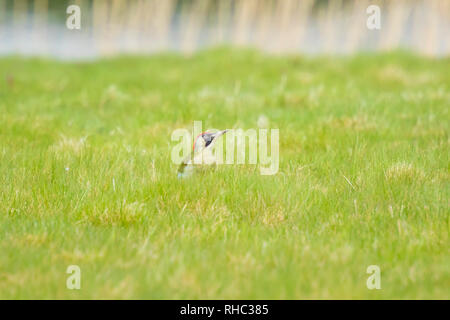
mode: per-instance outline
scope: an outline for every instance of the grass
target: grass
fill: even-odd
[[[427,59],[400,52],[377,55],[362,54],[351,57],[268,56],[251,50],[235,50],[220,48],[185,57],[167,53],[150,57],[125,57],[81,63],[10,57],[0,59],[0,299],[146,298],[267,299],[361,299],[450,298],[449,209],[449,159],[450,61]],[[181,182],[176,176],[177,167],[170,160],[172,130],[192,127],[194,120],[202,120],[205,128],[256,128],[259,117],[268,117],[270,128],[280,128],[280,170],[275,176],[262,176],[255,165],[224,166]],[[81,266],[81,290],[66,289],[66,268],[73,264]],[[367,290],[368,265],[380,265],[382,290]]]

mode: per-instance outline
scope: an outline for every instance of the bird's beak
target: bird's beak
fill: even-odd
[[[227,132],[228,130],[229,129],[224,129],[226,130],[218,131],[214,136],[214,138],[217,138],[221,136]]]

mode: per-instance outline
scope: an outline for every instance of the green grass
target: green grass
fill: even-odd
[[[267,56],[257,52],[222,48],[184,57],[168,53],[149,57],[124,57],[93,62],[71,63],[12,57],[0,59],[0,298],[40,299],[113,298],[299,299],[324,298],[361,299],[450,298],[449,205],[449,161],[450,59],[431,60],[402,53],[332,57]],[[202,120],[205,128],[255,128],[261,114],[269,118],[271,128],[280,128],[280,171],[274,176],[262,176],[255,165],[225,166],[180,182],[176,177],[177,167],[170,160],[172,130],[192,127],[194,120]],[[66,290],[66,267],[79,264],[82,274],[81,290]],[[382,290],[367,290],[368,265],[380,265]]]

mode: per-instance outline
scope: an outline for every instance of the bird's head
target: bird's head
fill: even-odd
[[[217,138],[221,136],[227,132],[229,130],[221,130],[223,131],[211,132],[204,132],[198,135],[194,141],[193,150],[194,153],[200,152],[206,148],[211,147],[213,146]]]

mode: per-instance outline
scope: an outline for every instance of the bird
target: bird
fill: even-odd
[[[193,148],[191,154],[184,159],[180,165],[177,174],[178,178],[184,178],[189,176],[193,174],[197,169],[204,168],[216,164],[216,159],[212,151],[214,145],[219,137],[225,134],[229,129],[213,132],[204,132],[199,134],[194,141]]]

